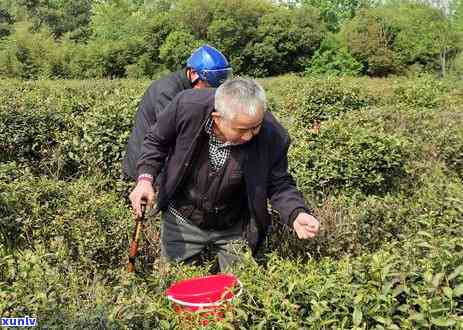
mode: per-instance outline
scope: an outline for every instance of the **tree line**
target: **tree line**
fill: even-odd
[[[154,78],[162,74],[182,67],[193,49],[206,42],[221,50],[229,59],[236,74],[264,77],[293,72],[305,74],[362,75],[377,77],[430,73],[442,76],[463,74],[463,0],[434,1],[430,0],[306,0],[294,1],[239,0],[11,0],[0,0],[0,76],[25,79],[59,78],[70,79],[105,78]]]

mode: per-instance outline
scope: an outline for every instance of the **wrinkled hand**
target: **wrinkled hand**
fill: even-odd
[[[293,227],[296,232],[299,239],[306,239],[313,238],[318,234],[320,224],[318,220],[310,214],[302,212],[296,218],[293,224]]]
[[[145,200],[147,204],[147,208],[151,208],[153,207],[156,196],[155,190],[150,182],[142,180],[139,180],[134,190],[130,194],[129,198],[131,202],[132,208],[134,213],[137,218],[141,218],[142,214],[141,208],[141,204],[142,200]]]

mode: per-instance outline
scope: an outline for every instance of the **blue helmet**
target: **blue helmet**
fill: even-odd
[[[193,69],[199,75],[199,79],[205,81],[212,87],[217,87],[232,75],[232,69],[224,55],[215,48],[206,44],[194,51],[187,61],[187,67]]]

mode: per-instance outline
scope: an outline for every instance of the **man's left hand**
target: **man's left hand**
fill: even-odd
[[[296,218],[293,223],[293,227],[296,232],[299,239],[306,239],[313,238],[318,234],[320,224],[318,220],[310,214],[302,212]]]

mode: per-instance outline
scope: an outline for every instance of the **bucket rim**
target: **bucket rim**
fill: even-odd
[[[241,281],[237,278],[236,279],[236,280],[239,286],[239,290],[236,295],[230,298],[226,299],[221,299],[217,301],[213,302],[205,303],[192,303],[180,300],[181,299],[175,298],[171,295],[167,295],[167,298],[173,302],[183,306],[194,307],[220,307],[224,301],[230,302],[231,301],[235,298],[239,297],[242,293],[243,289],[243,285]]]
[[[232,287],[236,285],[238,278],[234,274],[230,273],[226,273],[224,274],[216,274],[183,279],[174,283],[166,290],[165,295],[170,295],[176,298],[176,299],[180,299],[192,297],[199,297],[205,295],[215,294],[219,294],[223,292],[224,288],[228,287]],[[203,288],[205,291],[189,293],[179,292],[179,288],[184,289],[185,284],[188,287],[193,284],[200,283],[206,281],[220,279],[225,279],[226,277],[228,283],[223,287]]]

